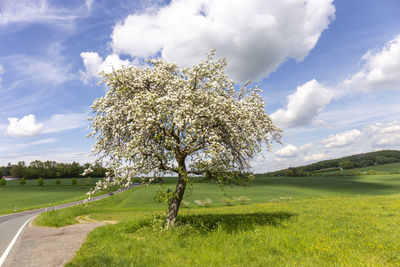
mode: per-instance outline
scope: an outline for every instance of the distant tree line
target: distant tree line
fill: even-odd
[[[336,170],[345,169],[350,169],[362,167],[365,167],[383,164],[400,162],[400,151],[396,150],[384,150],[381,151],[366,153],[359,154],[345,157],[317,162],[309,165],[297,167],[291,167],[287,169],[262,174],[262,175],[273,176],[295,176],[300,177],[305,176],[309,176],[315,173],[318,173]]]
[[[84,176],[81,175],[84,171],[91,164],[87,163],[82,165],[76,162],[70,163],[58,163],[54,161],[45,161],[35,160],[28,165],[23,161],[17,162],[19,163],[13,165],[10,163],[6,166],[0,167],[0,177],[6,176],[10,176],[28,179],[37,179],[41,177],[45,179],[54,178],[63,178],[80,177],[78,176],[87,177],[105,177],[107,169],[99,165],[92,167],[93,171],[89,174]]]

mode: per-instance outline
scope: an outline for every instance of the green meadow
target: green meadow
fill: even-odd
[[[6,186],[0,186],[0,214],[4,214],[23,211],[42,207],[71,202],[83,199],[87,197],[86,194],[91,186],[92,186],[97,182],[98,178],[76,178],[77,184],[72,186],[72,178],[66,178],[61,180],[61,184],[56,185],[55,179],[44,179],[44,186],[38,186],[38,180],[26,180],[26,185],[20,185],[18,181],[7,181]]]
[[[77,223],[76,216],[85,216],[98,220],[114,220],[120,223],[100,227],[89,234],[87,239],[68,266],[285,266],[400,266],[400,233],[398,229],[400,222],[400,174],[383,175],[331,176],[309,177],[258,177],[249,187],[225,186],[222,190],[212,183],[196,183],[189,187],[184,198],[185,204],[180,210],[177,226],[168,230],[163,227],[166,204],[155,202],[153,198],[160,185],[142,186],[97,202],[43,214],[36,219],[36,224],[56,227]],[[164,178],[164,187],[173,189],[176,178]],[[211,205],[206,207],[196,205],[194,200],[212,199]],[[243,204],[235,198],[243,196],[251,200]],[[223,200],[227,198],[234,200],[228,205]]]
[[[331,171],[322,173],[322,175],[351,175],[355,173],[360,173],[362,176],[362,173],[372,173],[370,172],[375,173],[380,174],[378,173],[395,174],[400,174],[400,163],[388,163],[390,164],[385,164],[373,166],[364,167],[360,168],[355,168],[347,170],[337,171]]]

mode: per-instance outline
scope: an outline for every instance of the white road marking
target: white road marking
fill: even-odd
[[[20,228],[12,240],[7,248],[4,252],[0,259],[0,267],[2,266],[4,262],[12,248],[19,236],[23,229],[29,221],[31,221],[34,217],[38,216],[36,215],[26,221]]]

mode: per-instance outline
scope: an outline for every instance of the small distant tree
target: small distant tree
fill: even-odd
[[[101,73],[109,90],[104,97],[97,99],[92,106],[96,116],[91,119],[93,132],[89,135],[97,140],[92,151],[100,160],[105,159],[112,170],[106,179],[97,183],[95,191],[115,185],[129,186],[136,175],[141,175],[159,177],[166,174],[178,174],[177,186],[170,196],[166,222],[167,226],[174,224],[186,187],[191,175],[206,175],[220,184],[225,184],[234,181],[243,183],[253,180],[254,176],[250,171],[250,163],[262,149],[264,143],[269,150],[272,139],[279,140],[281,130],[273,124],[270,117],[265,113],[265,103],[258,88],[249,88],[247,83],[241,88],[223,72],[227,64],[225,59],[214,60],[214,51],[211,51],[206,59],[191,68],[180,69],[177,64],[166,62],[160,59],[148,60],[152,67],[144,67],[127,66],[109,73]]]
[[[16,177],[22,177],[24,173],[24,170],[26,166],[25,167],[25,162],[21,161],[20,163],[19,161],[17,165],[13,165],[10,170],[10,172],[11,176]]]
[[[43,186],[44,184],[44,180],[41,176],[38,180],[38,183],[36,183],[40,186]]]
[[[0,185],[3,186],[5,186],[7,182],[4,178],[4,176],[0,181]]]
[[[77,179],[76,178],[72,178],[72,182],[71,180],[72,185],[76,185],[77,183]]]
[[[241,196],[239,197],[238,197],[235,199],[241,203],[241,205],[247,204],[246,203],[251,201],[251,199],[250,199],[245,196]]]
[[[61,184],[61,179],[60,178],[56,178],[55,183],[57,185]]]
[[[350,160],[346,160],[342,162],[341,161],[340,166],[344,169],[350,169],[354,168],[354,163]]]
[[[294,167],[289,167],[288,169],[284,170],[284,175],[290,177],[296,176],[295,175],[296,171]]]
[[[231,198],[227,197],[222,198],[220,200],[221,202],[227,204],[225,205],[230,206],[234,204],[236,200],[236,199]]]
[[[21,185],[25,185],[26,183],[25,178],[23,178],[19,180],[19,184]]]

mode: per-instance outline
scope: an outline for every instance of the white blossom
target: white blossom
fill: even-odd
[[[115,185],[129,185],[137,175],[156,176],[175,173],[181,175],[183,171],[186,177],[192,174],[203,174],[212,175],[219,181],[232,178],[232,174],[249,172],[250,163],[260,151],[263,143],[270,149],[271,139],[279,140],[281,130],[274,125],[265,111],[265,103],[261,96],[259,88],[249,88],[247,83],[237,90],[237,85],[223,72],[226,65],[225,59],[213,59],[214,51],[210,51],[206,59],[191,68],[180,69],[176,64],[157,59],[148,60],[152,67],[126,66],[108,73],[100,73],[104,78],[103,83],[110,88],[105,96],[95,100],[92,107],[96,115],[90,119],[93,131],[88,135],[96,139],[93,149],[94,155],[107,162],[112,171],[107,178],[97,183],[95,191]]]

